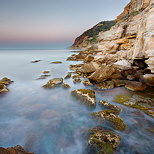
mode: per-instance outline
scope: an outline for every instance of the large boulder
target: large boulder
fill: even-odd
[[[93,151],[93,153],[104,154],[109,154],[114,153],[114,152],[120,143],[121,139],[120,135],[116,134],[112,131],[111,130],[103,129],[100,127],[95,127],[91,129],[90,129],[86,132],[87,140],[87,148],[86,148],[89,152]]]
[[[63,78],[55,78],[50,80],[42,87],[45,88],[54,88],[62,84],[63,82]]]
[[[89,78],[90,81],[98,83],[112,78],[112,76],[116,71],[116,67],[115,69],[114,65],[102,65],[100,69],[96,70]]]
[[[95,107],[96,105],[96,101],[95,92],[93,90],[87,89],[79,89],[72,91],[72,95],[76,97],[77,99],[81,100],[82,103],[90,107]]]
[[[154,86],[154,74],[146,74],[142,76],[141,75],[141,79],[146,85],[150,86]]]

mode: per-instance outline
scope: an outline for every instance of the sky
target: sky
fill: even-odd
[[[73,43],[74,39],[85,31],[101,21],[115,19],[117,15],[119,15],[130,0],[0,0],[0,47],[5,44],[58,44]]]

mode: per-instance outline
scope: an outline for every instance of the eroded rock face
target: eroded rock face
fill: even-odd
[[[0,150],[0,154],[36,154],[34,153],[28,152],[23,149],[20,145],[18,145],[14,147],[6,148],[6,149],[1,147]]]
[[[76,97],[77,99],[81,100],[82,103],[90,107],[95,107],[96,106],[96,102],[95,93],[93,90],[87,89],[77,89],[79,90],[72,91],[72,95]]]
[[[53,88],[54,88],[62,84],[63,82],[63,78],[55,78],[50,80],[42,87],[45,88],[50,88],[48,89]]]
[[[122,119],[118,116],[116,111],[112,110],[102,110],[104,111],[96,112],[91,113],[92,117],[95,119],[99,122],[109,121],[114,128],[114,129],[122,131],[124,131],[126,127],[126,125]]]
[[[113,131],[109,130],[103,129],[100,127],[95,127],[93,128],[88,130],[86,134],[87,138],[87,148],[90,152],[93,151],[93,153],[105,154],[114,153],[115,150],[118,146],[121,140],[121,139],[120,135],[114,133]]]

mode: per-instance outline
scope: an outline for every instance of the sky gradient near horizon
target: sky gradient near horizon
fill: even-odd
[[[46,44],[62,42],[73,42],[76,37],[99,22],[105,20],[110,20],[115,19],[117,15],[118,15],[122,12],[124,7],[130,0],[0,0],[0,44],[27,43],[42,43]]]

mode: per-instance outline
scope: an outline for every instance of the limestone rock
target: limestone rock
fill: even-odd
[[[54,88],[58,86],[63,83],[63,78],[55,78],[50,80],[42,87],[45,88]]]
[[[80,99],[82,103],[85,104],[90,107],[95,107],[96,106],[96,102],[95,93],[93,90],[87,89],[77,89],[79,90],[72,91],[72,95],[79,99],[79,101]]]

